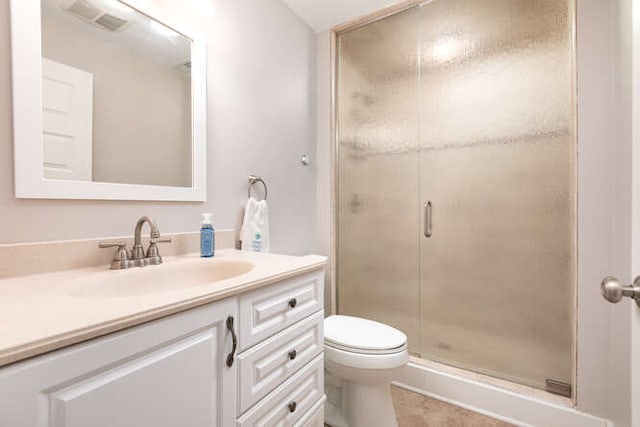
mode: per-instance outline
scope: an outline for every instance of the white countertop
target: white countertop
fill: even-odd
[[[229,250],[221,250],[212,258],[201,258],[196,254],[164,258],[164,264],[156,266],[147,266],[142,269],[171,269],[175,263],[205,263],[220,259],[248,261],[254,264],[254,269],[238,276],[207,284],[133,296],[88,296],[76,291],[82,288],[84,281],[116,274],[136,274],[131,269],[120,271],[109,270],[107,266],[79,269],[0,280],[0,366],[152,320],[225,298],[287,278],[322,268],[326,265],[326,257],[312,255],[300,257]]]

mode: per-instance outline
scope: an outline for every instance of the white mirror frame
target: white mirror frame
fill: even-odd
[[[42,65],[41,52],[41,11],[40,0],[11,0],[11,29],[13,100],[14,161],[15,193],[17,198],[63,199],[182,201],[206,201],[206,49],[202,38],[194,37],[191,31],[185,31],[176,23],[159,15],[159,11],[143,7],[145,3],[133,0],[122,2],[193,40],[191,49],[192,135],[192,187],[177,187],[81,181],[72,181],[45,179],[43,175]]]

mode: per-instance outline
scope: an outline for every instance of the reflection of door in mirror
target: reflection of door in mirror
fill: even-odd
[[[81,95],[60,92],[62,86],[80,88],[74,83],[63,83],[84,72],[92,76],[93,102],[83,103],[85,120],[92,122],[87,135],[71,135],[69,129],[50,129],[48,122],[58,118],[59,113],[45,110],[44,178],[54,179],[180,187],[190,187],[192,183],[191,58],[191,40],[166,26],[116,0],[41,0],[42,62],[54,61],[70,75],[48,81],[43,89],[43,104],[59,103],[58,95],[75,96]],[[81,139],[86,144],[81,155],[78,151]],[[82,168],[73,162],[84,163]],[[74,145],[65,144],[73,139]]]
[[[92,133],[93,99],[93,74],[47,59],[43,58],[42,62],[43,114],[43,158],[44,178],[51,179],[82,180],[88,181],[92,180]]]

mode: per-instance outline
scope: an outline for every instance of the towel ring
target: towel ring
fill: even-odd
[[[263,184],[264,190],[264,200],[268,199],[267,198],[267,192],[268,192],[266,183],[265,182],[261,177],[254,175],[250,175],[248,178],[248,184],[249,182],[248,191],[248,196],[250,199],[251,195],[251,190],[254,184],[259,183]]]

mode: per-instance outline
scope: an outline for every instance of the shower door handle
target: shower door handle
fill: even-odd
[[[617,303],[621,301],[624,296],[629,297],[635,300],[640,307],[640,276],[636,277],[632,285],[628,286],[622,285],[618,279],[609,275],[603,279],[601,283],[601,292],[603,297],[608,301],[612,303]]]
[[[432,202],[430,201],[425,201],[424,204],[424,236],[429,239],[432,235]]]

